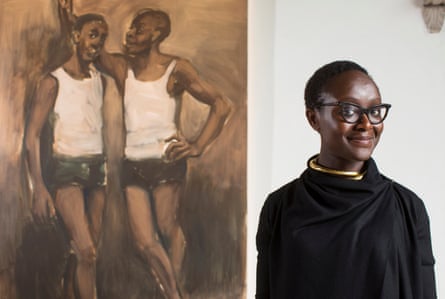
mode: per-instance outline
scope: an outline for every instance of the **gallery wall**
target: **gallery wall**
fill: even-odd
[[[256,252],[254,243],[259,211],[267,194],[300,174],[304,169],[308,158],[319,151],[319,139],[315,132],[311,130],[304,117],[303,89],[306,81],[316,68],[335,59],[350,59],[362,64],[371,74],[379,86],[384,101],[393,104],[388,118],[385,122],[385,130],[374,156],[382,173],[416,192],[424,201],[430,216],[434,252],[436,259],[436,280],[439,298],[445,294],[445,241],[442,237],[445,229],[444,173],[445,163],[445,124],[442,119],[445,106],[445,28],[439,33],[429,33],[422,18],[420,1],[410,0],[368,0],[354,1],[340,0],[324,1],[302,0],[250,0],[249,5],[249,93],[248,194],[248,298],[254,298]]]

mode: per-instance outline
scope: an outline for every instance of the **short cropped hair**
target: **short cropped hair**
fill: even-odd
[[[85,24],[93,21],[97,21],[102,22],[105,24],[107,24],[104,17],[101,15],[100,14],[88,13],[89,14],[84,14],[77,17],[75,22],[73,25],[73,31],[78,31],[80,32]]]
[[[156,23],[156,30],[160,31],[159,41],[163,41],[164,39],[168,37],[171,31],[171,23],[169,15],[165,12],[161,10],[157,10],[148,8],[140,10],[135,16],[134,19],[147,16],[152,18]]]
[[[344,60],[332,62],[321,67],[313,74],[307,82],[305,87],[304,96],[305,104],[307,108],[316,108],[318,104],[321,104],[321,94],[328,81],[332,78],[338,75],[347,71],[355,70],[363,73],[369,76],[367,70],[358,64],[352,61]]]

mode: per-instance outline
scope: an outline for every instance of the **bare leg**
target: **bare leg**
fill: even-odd
[[[90,226],[90,229],[96,248],[98,243],[101,231],[105,201],[105,191],[103,187],[101,187],[92,191],[90,195],[89,193],[87,204],[88,204],[88,214]]]
[[[97,249],[97,246],[101,229],[102,220],[105,201],[105,191],[103,187],[94,190],[89,194],[87,202],[88,208],[88,214],[90,226],[90,230],[95,244]],[[75,287],[74,283],[76,275],[76,263],[77,265],[76,257],[73,252],[68,258],[67,264],[64,276],[64,280],[63,284],[64,290],[64,299],[75,299]]]
[[[151,269],[162,289],[166,298],[171,299],[176,299],[180,298],[179,293],[176,286],[176,282],[173,269],[167,254],[157,238],[157,235],[153,225],[152,211],[148,195],[146,191],[136,186],[130,186],[125,189],[126,194],[130,225],[138,248],[145,258],[151,267]]]
[[[159,227],[162,235],[166,237],[170,242],[170,246],[169,251],[173,267],[177,278],[181,275],[182,263],[183,261],[186,243],[182,228],[181,227],[178,220],[178,210],[181,191],[181,184],[173,182],[171,183],[165,183],[160,185],[153,190],[153,194],[155,201],[155,208]]]
[[[96,298],[95,289],[95,268],[96,252],[93,240],[89,229],[89,225],[85,211],[83,193],[80,187],[74,186],[69,186],[58,189],[56,195],[56,207],[63,220],[72,240],[71,244],[75,252],[77,260],[76,274],[76,278],[79,294],[81,299],[92,299]]]

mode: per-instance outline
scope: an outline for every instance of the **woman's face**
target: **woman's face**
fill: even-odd
[[[309,109],[307,113],[308,118],[313,128],[318,131],[321,137],[321,148],[318,163],[324,166],[340,170],[355,171],[360,171],[364,162],[370,158],[372,153],[378,142],[383,129],[383,123],[373,125],[370,123],[367,115],[363,113],[357,123],[353,124],[345,122],[340,113],[341,106],[323,106],[313,110]],[[365,74],[355,70],[342,73],[334,77],[328,81],[323,91],[323,103],[347,102],[356,104],[364,108],[368,108],[382,103],[379,91],[374,82]]]

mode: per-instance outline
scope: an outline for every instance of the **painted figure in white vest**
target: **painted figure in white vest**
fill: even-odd
[[[33,193],[33,212],[36,222],[44,223],[57,216],[61,219],[70,237],[72,249],[76,257],[75,280],[76,291],[82,299],[96,298],[95,276],[96,268],[96,246],[101,227],[102,217],[105,199],[105,163],[102,130],[103,125],[102,108],[105,79],[93,66],[93,61],[97,59],[108,34],[108,27],[103,16],[95,14],[87,14],[78,17],[73,25],[72,35],[73,55],[57,69],[43,77],[40,81],[33,102],[26,134],[26,147]],[[45,182],[42,170],[41,136],[43,127],[49,119],[52,130],[50,168],[50,178]]]
[[[125,55],[101,55],[99,63],[121,84],[120,88],[124,99],[124,113],[126,132],[125,154],[123,166],[123,177],[128,207],[130,223],[138,248],[143,252],[159,279],[160,285],[164,290],[167,298],[179,298],[178,278],[181,273],[186,241],[177,217],[181,190],[185,179],[187,159],[200,156],[206,148],[220,133],[230,112],[230,103],[212,86],[201,78],[189,61],[176,56],[162,53],[159,48],[160,44],[170,34],[170,18],[164,11],[146,9],[137,13],[126,36]],[[184,138],[179,126],[179,117],[183,92],[188,92],[199,101],[210,106],[210,112],[202,131],[194,141]]]

